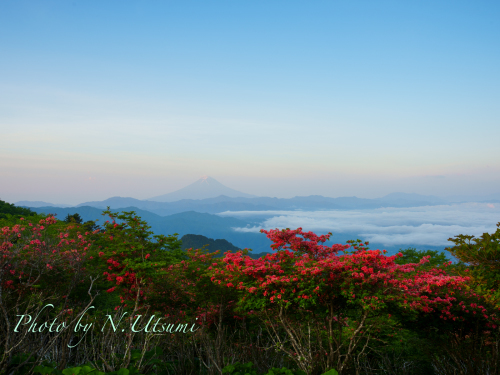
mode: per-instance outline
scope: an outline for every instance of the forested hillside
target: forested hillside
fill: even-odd
[[[19,207],[18,207],[13,204],[8,203],[1,200],[0,201],[0,219],[4,219],[7,218],[7,215],[13,215],[32,216],[36,214],[37,213],[27,208]]]
[[[226,251],[238,252],[236,251],[242,250],[231,243],[224,239],[216,239],[208,238],[202,235],[187,234],[181,238],[183,250],[191,248],[195,249],[199,249],[205,247],[211,253],[220,250],[220,251],[217,257],[222,257]],[[256,253],[251,252],[248,254],[251,258],[256,259],[269,254],[268,252]]]
[[[216,239],[208,238],[202,235],[186,234],[181,238],[182,242],[182,248],[185,249],[192,248],[197,249],[206,246],[206,249],[211,252],[215,252],[216,250],[220,250],[221,254],[228,250],[235,251],[241,250],[240,249],[224,239]]]

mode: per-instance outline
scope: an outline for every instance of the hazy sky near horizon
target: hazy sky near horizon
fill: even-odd
[[[73,204],[120,195],[144,199],[174,191],[207,174],[229,187],[254,195],[285,197],[304,195],[379,197],[395,191],[439,195],[478,195],[500,193],[500,3],[495,1],[278,1],[174,1],[152,2],[126,1],[18,1],[0,1],[0,199],[8,201],[33,200]]]

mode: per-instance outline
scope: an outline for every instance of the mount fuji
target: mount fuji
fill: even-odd
[[[148,201],[163,202],[172,202],[187,199],[200,199],[215,198],[220,196],[224,196],[232,198],[236,198],[240,197],[247,198],[255,198],[256,196],[244,193],[230,188],[220,183],[216,180],[208,176],[202,176],[199,180],[185,187],[173,192],[147,199]]]

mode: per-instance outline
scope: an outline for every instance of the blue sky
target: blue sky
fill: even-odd
[[[282,197],[306,195],[377,197],[396,191],[440,195],[486,195],[500,192],[500,5],[492,1],[314,1],[174,1],[152,2],[126,1],[0,1],[0,200],[43,200],[58,203],[77,203],[120,195],[143,199],[173,191],[207,174],[226,185],[251,194]]]

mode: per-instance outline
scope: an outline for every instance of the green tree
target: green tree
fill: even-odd
[[[97,230],[102,231],[104,230],[99,226],[97,225],[95,221],[88,221],[84,223],[83,226],[87,232],[93,232]]]
[[[0,201],[0,219],[6,219],[9,217],[6,215],[25,216],[32,216],[37,215],[35,214],[37,213],[32,211],[28,208],[19,207],[1,200]]]
[[[499,290],[500,282],[500,221],[497,225],[498,229],[492,234],[485,233],[477,239],[472,235],[460,235],[447,239],[455,244],[455,246],[446,248],[452,255],[467,265],[469,267],[463,271],[473,278],[473,286],[477,292],[489,297],[490,300],[500,306],[500,294]]]
[[[187,255],[181,248],[181,241],[177,238],[177,234],[167,236],[161,235],[154,235],[147,223],[137,216],[134,211],[118,213],[110,212],[109,207],[101,215],[111,217],[112,222],[106,221],[103,226],[103,230],[96,234],[91,253],[93,260],[88,263],[92,269],[100,270],[101,274],[106,276],[103,284],[98,283],[97,288],[110,288],[106,291],[115,295],[119,295],[122,302],[128,302],[129,307],[134,300],[139,289],[140,291],[140,301],[144,302],[143,296],[148,293],[148,302],[154,303],[155,299],[154,281],[159,279],[168,272],[167,267],[182,260],[187,260]]]
[[[394,263],[398,264],[419,263],[422,258],[426,256],[430,256],[429,261],[422,266],[422,268],[426,269],[438,267],[450,261],[445,254],[436,250],[416,250],[416,248],[410,248],[406,249],[400,249],[400,253],[404,255],[401,257],[396,259]]]
[[[66,218],[63,220],[67,223],[69,223],[74,222],[78,224],[82,224],[83,220],[82,219],[78,213],[72,214],[74,215],[67,214]]]

